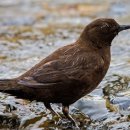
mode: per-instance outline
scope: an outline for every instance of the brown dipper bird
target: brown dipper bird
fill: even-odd
[[[52,112],[58,115],[55,111],[51,108],[50,103],[62,103],[63,114],[76,125],[75,121],[73,119],[69,114],[69,105],[75,102],[82,97],[94,90],[102,80],[106,73],[109,67],[110,63],[111,56],[110,51],[111,43],[114,38],[120,31],[125,30],[130,28],[130,25],[120,25],[113,19],[108,19],[102,18],[94,21],[87,25],[77,41],[76,42],[58,49],[39,63],[33,67],[28,71],[19,77],[14,79],[7,79],[0,80],[0,91],[12,94],[20,98],[40,101],[44,102],[45,106]]]

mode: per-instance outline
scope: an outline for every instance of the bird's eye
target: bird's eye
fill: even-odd
[[[103,24],[100,28],[100,29],[103,33],[107,32],[106,33],[110,30],[110,26],[107,24]]]
[[[101,27],[101,29],[108,28],[109,28],[111,27],[107,24],[103,24]]]

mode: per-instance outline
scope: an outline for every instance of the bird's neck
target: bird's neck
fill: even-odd
[[[108,43],[102,41],[98,41],[92,40],[85,38],[85,39],[81,37],[79,37],[79,40],[78,38],[77,43],[81,44],[85,46],[87,46],[96,50],[99,49],[110,48],[111,44],[111,43],[112,42]]]
[[[85,40],[80,37],[77,41],[76,43],[77,43],[83,46],[89,50],[94,50],[98,52],[103,59],[107,58],[108,59],[111,57],[110,54],[111,56],[110,51],[111,46],[109,45],[104,45],[100,44],[103,46],[99,47],[101,46],[97,46],[97,44],[92,42],[93,41],[87,40]]]

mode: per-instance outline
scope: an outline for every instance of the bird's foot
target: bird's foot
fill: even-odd
[[[5,104],[6,107],[5,112],[11,112],[17,109],[16,107],[10,104]]]
[[[65,118],[61,119],[57,122],[57,125],[61,126],[66,129],[80,130],[80,128],[79,128],[77,123],[72,121]]]
[[[44,103],[45,107],[49,110],[50,110],[51,113],[55,115],[60,119],[62,119],[62,117],[54,110],[52,108],[50,104],[51,103]]]

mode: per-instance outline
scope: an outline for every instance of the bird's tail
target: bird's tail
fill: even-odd
[[[20,90],[20,89],[17,85],[17,83],[15,79],[0,79],[0,92],[8,93],[13,95],[16,96],[17,96]]]

